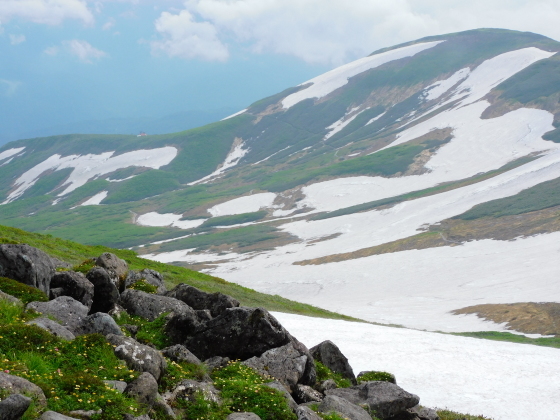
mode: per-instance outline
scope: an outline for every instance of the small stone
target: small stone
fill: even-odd
[[[13,394],[0,401],[0,419],[5,420],[18,420],[22,417],[29,407],[33,399],[27,397],[20,394]]]
[[[250,412],[239,412],[237,413],[233,413],[229,415],[226,419],[227,420],[261,420],[261,419],[257,414]]]
[[[154,377],[149,372],[143,372],[140,376],[130,383],[128,385],[125,390],[125,393],[132,397],[141,404],[152,406],[156,401],[158,394],[158,384]]]

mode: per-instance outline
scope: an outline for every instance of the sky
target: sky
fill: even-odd
[[[257,100],[303,82],[335,67],[366,55],[378,49],[427,36],[483,27],[495,27],[535,32],[560,41],[560,9],[556,0],[330,0],[0,0],[0,144],[20,138],[75,132],[120,132],[132,134],[150,128],[154,131],[171,132],[219,119],[245,107]]]

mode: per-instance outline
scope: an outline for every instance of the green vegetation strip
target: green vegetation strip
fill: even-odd
[[[560,336],[550,337],[530,338],[523,335],[514,334],[506,332],[484,331],[482,332],[452,333],[454,335],[499,341],[503,341],[524,344],[529,344],[548,347],[560,348]]]
[[[229,295],[240,301],[242,305],[253,307],[262,307],[268,310],[309,316],[362,322],[361,320],[283,298],[277,295],[268,295],[226,281],[222,279],[184,268],[161,263],[140,258],[134,251],[113,249],[103,246],[88,246],[46,235],[27,232],[19,229],[0,225],[0,243],[26,243],[42,250],[52,256],[75,265],[106,252],[112,252],[126,261],[131,269],[136,270],[147,268],[155,270],[162,274],[168,286],[172,287],[183,282],[208,292],[221,292]]]

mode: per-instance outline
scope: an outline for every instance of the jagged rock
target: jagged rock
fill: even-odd
[[[0,401],[0,419],[5,420],[19,420],[32,403],[32,399],[27,397],[20,394],[12,394],[5,399]]]
[[[318,389],[320,392],[324,394],[327,390],[334,389],[338,388],[338,386],[334,380],[332,379],[328,379],[319,384]]]
[[[265,351],[285,345],[291,341],[291,337],[275,318],[264,309],[256,308],[238,307],[227,309],[224,313],[208,322],[185,341],[186,347],[202,360],[215,356],[226,356],[232,359],[245,360],[252,357],[262,355]]]
[[[221,399],[219,391],[214,386],[211,382],[203,382],[187,379],[188,380],[183,380],[176,385],[172,392],[166,393],[164,397],[167,402],[171,403],[179,399],[184,399],[190,401],[195,401],[196,395],[200,393],[207,401],[221,404]]]
[[[27,322],[27,324],[31,325],[35,325],[64,340],[70,341],[75,339],[75,335],[67,328],[52,320],[44,317],[40,317]]]
[[[134,339],[127,337],[110,334],[106,336],[107,341],[115,347],[114,352],[117,357],[125,361],[130,369],[140,372],[148,372],[152,374],[157,381],[161,378],[167,368],[167,364],[164,358],[160,352],[148,346],[140,344]]]
[[[5,300],[10,302],[14,304],[19,306],[23,306],[23,302],[19,299],[13,296],[8,294],[1,291],[0,292],[0,300]]]
[[[114,389],[116,389],[119,393],[123,394],[128,384],[127,383],[123,381],[111,380],[104,380],[103,382],[107,385]]]
[[[49,296],[51,278],[55,273],[56,266],[52,259],[44,252],[38,249],[25,244],[0,244],[0,276],[9,278],[39,289]]]
[[[208,309],[213,317],[221,315],[226,309],[230,308],[239,307],[239,302],[230,296],[220,293],[207,293],[187,284],[181,283],[165,295],[181,300],[191,307],[196,310],[201,310]]]
[[[263,375],[268,375],[278,380],[288,388],[291,392],[295,392],[300,381],[304,374],[308,356],[295,349],[292,343],[266,351],[260,357],[252,357],[242,363],[256,370]]]
[[[120,319],[120,318],[123,314],[127,314],[126,310],[121,306],[117,304],[115,304],[113,308],[108,312],[107,313],[112,317],[116,319]]]
[[[139,327],[135,325],[127,324],[123,324],[122,327],[126,329],[131,335],[134,339],[139,330]]]
[[[288,405],[293,412],[297,409],[298,405],[289,392],[289,391],[281,382],[277,381],[272,381],[274,382],[265,383],[264,385],[268,387],[276,390],[282,393],[282,394]]]
[[[372,420],[372,417],[361,407],[343,398],[333,395],[327,395],[319,406],[319,411],[325,413],[329,413],[333,411],[341,415],[349,420]]]
[[[108,271],[114,274],[117,278],[123,278],[127,275],[128,271],[128,264],[123,260],[119,258],[114,254],[106,252],[99,256],[96,260],[96,265],[103,268]]]
[[[62,296],[60,297],[48,302],[32,302],[27,305],[27,310],[31,309],[43,314],[52,316],[73,333],[75,333],[87,315],[88,311],[88,307],[68,296]]]
[[[5,373],[0,371],[0,389],[4,390],[8,390],[9,394],[26,394],[31,396],[35,398],[37,404],[42,407],[46,405],[47,401],[45,396],[42,390],[38,386],[23,378]]]
[[[156,401],[158,394],[158,384],[153,375],[147,372],[143,372],[140,376],[130,383],[128,385],[125,390],[125,393],[132,397],[141,404],[152,406]]]
[[[372,381],[348,388],[342,388],[326,391],[327,396],[339,396],[355,404],[368,406],[371,412],[381,419],[387,419],[415,406],[419,403],[419,398],[415,395],[407,392],[398,386],[389,382],[379,381]]]
[[[298,419],[299,420],[322,420],[322,418],[316,413],[308,407],[306,406],[301,405],[296,409],[295,413]]]
[[[125,280],[124,284],[125,288],[129,287],[134,283],[140,280],[144,279],[148,283],[156,287],[158,294],[163,294],[167,292],[164,282],[163,276],[158,272],[154,270],[148,269],[144,269],[140,271],[129,271]]]
[[[410,413],[416,416],[417,419],[422,420],[440,420],[439,415],[438,415],[436,410],[430,408],[422,407],[418,405],[414,407],[407,410]]]
[[[201,323],[197,313],[191,308],[182,312],[168,314],[167,321],[164,327],[164,331],[173,343],[185,343],[187,339],[197,332],[201,326]]]
[[[204,323],[211,320],[212,318],[211,312],[209,310],[205,309],[206,310],[195,310],[195,312],[200,322]]]
[[[315,360],[319,361],[335,373],[339,373],[345,378],[349,379],[354,385],[357,383],[356,378],[350,365],[347,358],[342,353],[338,347],[331,341],[327,340],[310,349],[311,354]]]
[[[297,402],[301,404],[301,403],[316,402],[321,402],[324,397],[321,393],[315,390],[308,385],[304,385],[298,384],[294,393],[294,396]]]
[[[49,299],[52,300],[65,295],[64,290],[64,289],[60,287],[58,288],[52,288],[51,286],[49,294]]]
[[[102,410],[74,410],[69,413],[70,415],[75,416],[76,416],[81,419],[90,419],[96,415],[102,414]]]
[[[188,313],[195,317],[197,317],[193,309],[183,302],[179,300],[170,297],[147,293],[139,290],[126,289],[121,295],[119,303],[129,314],[138,316],[152,321],[162,314],[167,313],[183,314]]]
[[[92,314],[86,317],[76,331],[77,335],[81,335],[98,333],[104,335],[112,334],[119,335],[123,335],[123,334],[120,328],[112,317],[105,313],[100,312]]]
[[[202,362],[184,346],[177,344],[179,345],[174,345],[166,348],[162,350],[163,355],[176,362],[185,362],[200,365]]]
[[[209,371],[212,371],[219,368],[224,367],[231,361],[228,357],[215,356],[205,360],[203,363],[208,367]]]
[[[94,289],[94,285],[88,280],[84,274],[72,271],[57,272],[52,278],[51,283],[51,299],[60,296],[69,296],[80,302],[89,308],[91,308],[93,301]],[[56,293],[58,296],[54,296]]]
[[[37,420],[81,420],[74,417],[69,417],[53,411],[47,411],[42,414],[42,416]]]
[[[112,275],[105,269],[101,267],[94,267],[87,273],[86,278],[94,285],[94,291],[93,302],[89,313],[104,312],[106,313],[112,310],[119,299],[118,282],[118,278]]]
[[[261,420],[261,419],[257,414],[250,412],[240,412],[236,413],[233,413],[227,416],[226,420]]]
[[[391,376],[390,377],[388,380],[385,381],[395,384],[397,384],[396,378],[393,374],[387,373],[384,374]],[[358,374],[357,379],[359,379],[363,377],[363,376],[376,371],[362,371]]]

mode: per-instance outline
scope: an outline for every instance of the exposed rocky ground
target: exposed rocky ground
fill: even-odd
[[[393,376],[384,372],[362,372],[356,377],[346,358],[334,343],[325,340],[309,350],[294,337],[265,309],[240,306],[236,299],[220,293],[207,293],[183,283],[168,291],[160,274],[153,270],[131,271],[124,260],[108,252],[74,267],[52,258],[38,249],[23,244],[1,244],[0,249],[0,298],[2,322],[0,329],[0,419],[5,420],[30,419],[53,420],[78,419],[226,419],[230,420],[283,419],[304,420],[333,419],[434,420],[439,418],[437,411],[419,406],[420,398],[401,389]]]

